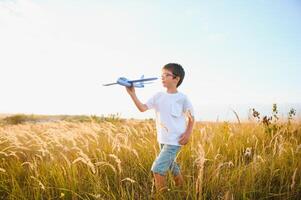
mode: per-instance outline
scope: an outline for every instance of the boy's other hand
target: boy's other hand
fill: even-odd
[[[189,134],[185,132],[185,133],[182,134],[179,140],[179,144],[184,145],[186,145],[187,144],[189,140],[190,134]]]
[[[129,95],[131,95],[135,94],[135,90],[134,86],[130,86],[132,87],[126,87],[126,89]]]

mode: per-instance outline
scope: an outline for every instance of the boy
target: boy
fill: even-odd
[[[143,112],[149,109],[154,109],[156,113],[156,119],[157,139],[160,145],[160,152],[153,164],[151,169],[153,173],[155,181],[155,186],[157,191],[166,190],[166,173],[171,169],[176,186],[183,186],[183,178],[178,165],[175,161],[178,152],[179,152],[181,145],[187,144],[194,125],[194,114],[192,105],[187,97],[182,93],[178,92],[177,88],[180,86],[183,81],[185,74],[184,70],[181,65],[174,63],[169,63],[163,67],[161,76],[163,87],[166,87],[166,92],[158,92],[144,104],[137,98],[134,87],[125,87],[128,93],[138,109]],[[188,121],[187,126],[185,115],[188,117]]]

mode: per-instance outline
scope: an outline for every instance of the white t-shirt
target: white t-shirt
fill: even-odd
[[[181,146],[178,141],[181,135],[185,132],[186,128],[186,117],[185,113],[190,112],[191,115],[194,116],[194,113],[192,105],[187,96],[180,92],[175,93],[159,92],[152,97],[148,100],[146,104],[149,109],[154,109],[156,114],[157,139],[159,143],[164,144],[174,145]]]

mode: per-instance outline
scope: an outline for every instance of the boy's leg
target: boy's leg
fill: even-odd
[[[184,182],[183,176],[182,176],[179,165],[174,161],[171,166],[170,168],[172,172],[175,184],[175,186],[179,187],[183,186]]]
[[[166,176],[162,175],[158,173],[153,173],[155,182],[155,185],[156,191],[161,192],[165,191],[167,189],[166,182]]]
[[[174,161],[176,156],[179,149],[179,146],[169,145],[161,145],[161,150],[158,156],[154,162],[151,169],[154,175],[156,189],[157,191],[161,191],[167,189],[166,184],[166,174],[170,167]]]
[[[174,175],[175,186],[178,187],[182,187],[184,183],[184,180],[182,174],[181,173],[179,174],[175,176]]]

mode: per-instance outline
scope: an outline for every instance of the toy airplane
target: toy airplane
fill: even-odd
[[[123,77],[118,78],[116,82],[115,83],[103,84],[103,86],[109,86],[117,84],[128,87],[132,87],[133,86],[139,88],[143,88],[144,86],[144,84],[149,84],[153,82],[147,82],[150,81],[154,80],[159,79],[155,77],[153,78],[144,78],[144,75],[142,75],[140,79],[134,80],[128,80],[127,78]]]

